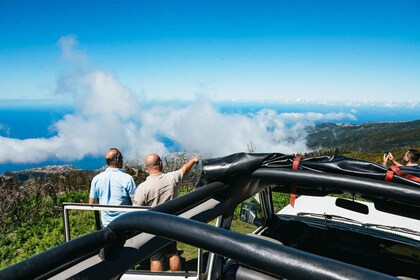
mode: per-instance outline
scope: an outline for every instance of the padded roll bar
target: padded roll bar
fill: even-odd
[[[323,173],[303,170],[275,169],[261,168],[252,173],[252,177],[260,179],[263,179],[266,184],[272,183],[274,184],[295,183],[299,186],[308,186],[313,188],[317,186],[321,189],[322,188],[334,189],[339,191],[343,191],[360,194],[368,196],[420,206],[420,188],[401,184],[371,179],[340,174]]]

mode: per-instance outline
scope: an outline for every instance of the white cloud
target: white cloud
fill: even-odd
[[[83,52],[79,50],[75,51],[78,46],[78,42],[76,36],[72,35],[67,35],[69,36],[64,36],[59,39],[58,44],[60,46],[62,53],[62,59],[71,64],[71,66],[79,68],[87,67],[88,65],[88,59],[87,55]]]
[[[63,56],[74,68],[58,79],[57,91],[72,95],[75,106],[75,112],[66,116],[51,127],[57,134],[53,137],[21,140],[0,136],[0,162],[25,163],[41,162],[50,159],[69,161],[80,160],[87,156],[102,156],[109,147],[118,147],[123,151],[125,158],[132,160],[142,160],[145,155],[152,152],[164,155],[170,153],[161,137],[169,138],[176,143],[182,151],[198,152],[207,157],[221,156],[237,152],[247,152],[250,144],[255,148],[255,152],[271,152],[294,153],[307,151],[305,127],[319,121],[330,121],[347,119],[354,120],[354,115],[346,113],[281,113],[265,109],[253,114],[223,114],[214,107],[210,101],[202,98],[188,105],[181,106],[161,105],[140,106],[141,102],[134,94],[118,82],[113,75],[104,71],[88,69],[87,64],[88,59],[86,55],[76,50],[77,42],[74,37],[63,37],[60,41]]]

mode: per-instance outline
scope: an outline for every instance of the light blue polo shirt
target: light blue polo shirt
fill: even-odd
[[[131,175],[125,173],[123,169],[109,167],[103,172],[94,177],[91,183],[90,198],[98,199],[100,205],[132,205],[131,198],[133,198],[136,190],[136,185]],[[101,216],[102,224],[105,228],[112,220],[121,215],[125,212],[109,211],[101,211]]]

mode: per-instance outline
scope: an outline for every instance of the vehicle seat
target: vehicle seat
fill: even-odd
[[[225,270],[223,279],[228,280],[270,280],[279,279],[263,273],[244,266],[233,260],[229,260],[225,265]],[[256,238],[263,239],[274,243],[281,244],[281,242],[275,239],[269,237],[256,234],[247,234]]]
[[[227,270],[225,270],[224,274],[222,279],[227,280],[276,280],[280,278],[275,278],[266,274],[259,272],[249,268],[245,267],[234,261],[232,261],[229,265]]]

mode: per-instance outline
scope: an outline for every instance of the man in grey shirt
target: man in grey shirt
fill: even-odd
[[[157,154],[150,154],[145,157],[145,163],[146,169],[149,175],[144,182],[140,184],[136,190],[134,200],[134,204],[138,206],[149,206],[153,207],[177,197],[178,195],[178,188],[184,174],[188,172],[200,160],[196,157],[190,160],[186,163],[178,170],[166,173],[162,173],[163,167],[161,159]],[[156,253],[150,258],[151,262],[151,271],[163,271],[163,258],[164,256],[169,258],[170,271],[177,271],[181,270],[181,261],[177,251],[176,242],[174,242]]]

